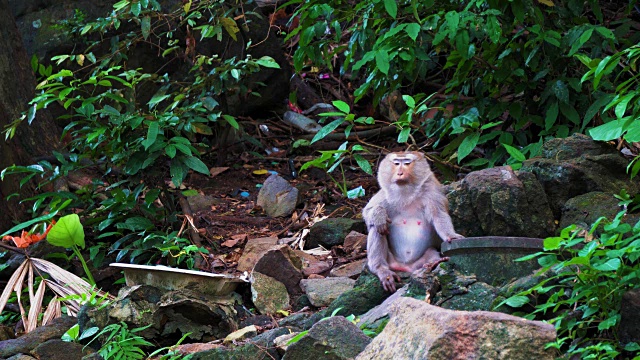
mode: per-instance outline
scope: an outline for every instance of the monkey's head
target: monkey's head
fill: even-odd
[[[378,173],[378,179],[379,183],[382,188],[394,184],[401,186],[410,184],[413,185],[420,183],[427,179],[432,173],[430,168],[423,154],[419,152],[395,152],[387,155],[381,163]]]

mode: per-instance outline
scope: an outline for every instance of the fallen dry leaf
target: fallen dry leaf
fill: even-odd
[[[229,169],[229,167],[213,167],[209,169],[211,178],[212,177],[214,177]]]
[[[231,239],[222,243],[221,246],[230,247],[232,247],[236,245],[240,240],[238,239]]]

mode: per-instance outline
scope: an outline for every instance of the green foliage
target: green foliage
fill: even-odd
[[[78,214],[71,214],[61,217],[58,221],[50,230],[47,236],[47,241],[52,245],[66,248],[70,248],[80,261],[91,285],[95,285],[95,281],[79,248],[85,249],[85,233],[79,218]]]
[[[151,326],[151,325],[135,329],[129,330],[127,324],[123,322],[118,324],[111,324],[107,326],[99,332],[94,335],[92,340],[86,346],[99,339],[102,345],[98,352],[104,359],[124,359],[128,360],[141,359],[147,358],[143,348],[153,346],[153,344],[149,342],[142,337],[136,334],[137,333]]]
[[[563,230],[560,236],[544,239],[544,251],[519,259],[522,261],[537,258],[543,272],[551,271],[553,275],[543,280],[531,288],[514,295],[498,306],[505,304],[515,308],[532,305],[534,309],[524,317],[531,319],[545,319],[555,325],[558,333],[557,340],[547,346],[561,350],[569,357],[578,356],[585,359],[604,359],[615,358],[621,355],[623,349],[640,355],[640,347],[635,343],[619,344],[618,331],[620,323],[620,306],[622,295],[629,290],[640,288],[640,222],[632,226],[623,222],[626,212],[622,211],[611,221],[601,217],[589,231],[576,231],[575,224]],[[599,228],[603,232],[597,237],[593,237]]]
[[[594,116],[612,97],[604,91],[592,91],[582,86],[583,68],[581,57],[603,58],[611,48],[623,48],[638,41],[637,34],[627,37],[631,24],[624,16],[618,16],[614,22],[605,21],[598,2],[573,0],[566,2],[502,1],[482,0],[462,3],[442,1],[388,1],[368,0],[355,3],[319,0],[304,1],[292,0],[286,4],[296,4],[300,26],[289,34],[289,38],[299,35],[299,46],[293,57],[295,69],[301,73],[309,65],[323,66],[355,78],[355,101],[371,96],[375,104],[387,94],[398,89],[417,98],[444,89],[444,96],[431,98],[428,103],[441,105],[452,104],[457,115],[450,119],[410,108],[415,116],[402,126],[398,142],[405,142],[410,132],[416,138],[436,139],[434,146],[446,139],[444,154],[447,159],[475,167],[483,167],[505,162],[517,165],[525,158],[537,155],[543,139],[550,137],[564,137],[575,132],[582,132],[597,124]],[[609,61],[598,70],[599,81],[615,68],[615,61]],[[620,96],[620,110],[632,103]],[[471,152],[478,146],[483,146],[483,156]],[[623,7],[620,14],[628,14],[630,7]],[[593,69],[599,64],[588,65]]]
[[[593,139],[603,141],[615,140],[621,138],[629,142],[640,142],[640,122],[636,120],[640,117],[640,91],[639,87],[640,83],[637,72],[637,63],[640,58],[640,45],[635,45],[604,58],[591,58],[585,55],[575,55],[589,69],[582,78],[582,82],[592,82],[594,92],[605,90],[613,90],[615,95],[610,94],[604,95],[593,105],[594,109],[587,115],[593,116],[597,111],[602,114],[603,124],[589,130],[589,134]],[[640,170],[640,162],[637,156],[627,169],[633,179]],[[615,118],[609,117],[612,108]]]
[[[372,168],[369,162],[360,154],[365,151],[362,145],[356,144],[347,149],[349,144],[346,140],[337,150],[320,151],[321,156],[304,164],[299,171],[302,171],[312,166],[325,170],[333,181],[341,191],[344,196],[349,198],[362,196],[362,193],[349,190],[346,180],[342,163],[346,158],[351,158],[355,161],[359,168],[368,174],[373,174]],[[342,101],[334,101],[333,105],[338,111],[322,113],[320,115],[323,119],[336,118],[322,127],[311,140],[311,144],[324,138],[339,127],[346,123],[347,125],[344,129],[345,138],[348,138],[354,126],[358,124],[364,124],[368,125],[373,124],[374,120],[370,117],[357,117],[352,113],[349,105]],[[340,168],[342,180],[338,181],[333,177],[332,173],[336,168]]]
[[[92,327],[87,329],[80,333],[80,328],[79,324],[75,324],[75,325],[65,332],[61,338],[63,341],[70,342],[79,342],[84,339],[94,336],[100,329],[97,327]]]
[[[260,83],[249,83],[246,78],[264,68],[280,68],[271,57],[223,58],[223,54],[199,53],[200,48],[214,48],[209,46],[195,47],[198,42],[219,42],[227,35],[231,41],[239,41],[240,26],[246,30],[260,14],[245,11],[240,3],[212,1],[182,3],[174,12],[164,13],[156,0],[133,1],[121,0],[114,4],[110,15],[88,23],[78,11],[73,19],[60,24],[59,28],[76,39],[75,53],[55,55],[48,66],[34,57],[31,66],[38,77],[37,92],[27,112],[4,130],[7,139],[12,138],[21,122],[31,123],[40,109],[56,106],[65,113],[58,119],[64,124],[65,154],[54,152],[52,158],[27,166],[13,166],[1,171],[0,179],[9,174],[21,174],[20,187],[35,179],[41,187],[86,166],[102,169],[106,179],[94,179],[92,184],[77,191],[44,192],[24,201],[32,201],[33,220],[21,224],[8,231],[13,232],[53,217],[59,211],[72,209],[83,218],[91,237],[102,241],[101,245],[90,247],[90,255],[95,264],[101,263],[107,249],[116,253],[119,260],[142,262],[164,257],[168,263],[193,267],[193,252],[202,251],[177,235],[176,199],[164,180],[168,177],[177,188],[191,171],[209,175],[209,169],[200,157],[209,147],[202,140],[226,129],[241,130],[241,124],[232,116],[223,112],[220,100],[224,95],[259,96]],[[150,61],[139,61],[140,52],[148,52],[150,45],[158,56]]]

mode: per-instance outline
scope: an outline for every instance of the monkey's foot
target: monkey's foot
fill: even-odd
[[[392,271],[386,269],[384,270],[379,270],[377,274],[380,280],[385,291],[392,292],[396,292],[396,287],[395,282],[401,283],[401,279],[399,275]]]
[[[443,257],[434,261],[425,263],[422,267],[426,269],[430,272],[434,270],[440,263],[447,261],[451,258],[448,257]]]

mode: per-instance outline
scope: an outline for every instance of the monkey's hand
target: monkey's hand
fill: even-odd
[[[371,219],[371,223],[377,232],[385,236],[389,234],[389,225],[391,221],[388,217],[385,207],[378,206],[372,210]]]
[[[446,237],[445,241],[447,242],[451,242],[453,240],[460,239],[464,238],[464,236],[456,233],[453,233],[453,234]]]
[[[396,287],[395,282],[401,283],[401,279],[399,275],[392,271],[388,269],[378,269],[377,275],[379,278],[385,291],[394,293],[396,291]]]

